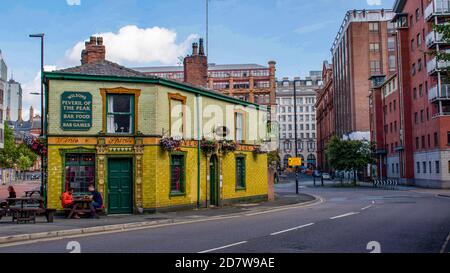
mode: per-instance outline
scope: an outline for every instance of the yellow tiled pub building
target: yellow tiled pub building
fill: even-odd
[[[266,200],[268,195],[268,169],[267,154],[259,152],[258,148],[266,136],[267,111],[260,106],[233,98],[195,84],[176,82],[146,75],[105,60],[105,49],[101,38],[91,38],[82,54],[82,66],[44,73],[46,105],[45,133],[48,145],[48,160],[46,189],[47,207],[61,210],[60,196],[67,187],[74,188],[75,194],[84,195],[90,183],[94,183],[104,198],[106,214],[137,213],[195,207],[217,206],[243,200]],[[201,139],[226,138],[238,144],[236,150],[226,153],[219,148],[207,153],[200,147]],[[163,149],[160,142],[164,138],[183,139],[179,148],[172,150]],[[196,52],[187,57],[191,64],[204,57]],[[195,71],[190,73],[196,77]]]

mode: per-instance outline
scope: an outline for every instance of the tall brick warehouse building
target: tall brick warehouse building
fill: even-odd
[[[269,61],[268,66],[264,66],[255,64],[234,64],[220,65],[212,63],[208,64],[207,59],[204,53],[203,41],[201,39],[199,44],[195,46],[191,58],[188,58],[189,62],[184,61],[184,66],[146,67],[132,68],[145,74],[178,81],[195,83],[248,102],[255,103],[270,107],[270,114],[271,120],[275,120],[276,116],[276,102],[275,98],[276,94],[276,79],[275,75],[276,69],[276,61]],[[186,73],[184,67],[188,67],[186,66],[197,68],[188,70],[201,74]]]
[[[388,77],[383,83],[378,85],[373,94],[374,129],[378,146],[377,174],[385,176],[398,178],[404,182],[420,186],[440,188],[450,188],[450,99],[449,84],[444,77],[443,69],[449,66],[449,62],[439,61],[428,52],[448,50],[449,43],[441,39],[442,35],[433,31],[433,25],[446,23],[450,18],[450,0],[397,0],[394,5],[397,43],[396,54],[400,62],[395,76]]]
[[[369,103],[368,99],[370,87],[369,77],[380,75],[388,75],[391,71],[395,72],[396,64],[395,55],[393,51],[394,35],[393,37],[394,28],[391,21],[394,16],[393,12],[389,10],[354,10],[347,13],[331,49],[332,54],[333,72],[334,111],[336,115],[334,119],[336,134],[340,137],[346,136],[352,139],[370,139],[369,132]]]
[[[325,61],[324,60],[322,74],[323,83],[317,91],[317,97],[315,107],[316,107],[317,139],[317,168],[324,171],[330,171],[326,160],[325,151],[326,145],[333,135],[335,135],[335,117],[334,104],[333,81],[333,76],[332,65]]]

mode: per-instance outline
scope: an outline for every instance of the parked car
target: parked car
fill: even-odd
[[[326,180],[331,180],[331,177],[329,173],[323,173],[322,176],[323,179]]]

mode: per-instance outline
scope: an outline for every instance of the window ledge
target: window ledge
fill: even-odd
[[[246,191],[246,187],[236,187],[235,190],[238,191]]]
[[[176,192],[171,192],[169,196],[172,197],[182,197],[186,196],[186,193]]]

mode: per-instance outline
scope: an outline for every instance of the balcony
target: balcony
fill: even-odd
[[[428,94],[428,98],[430,102],[433,102],[443,100],[450,100],[450,84],[441,84],[440,87],[437,85],[430,88]]]
[[[426,8],[424,14],[426,16],[424,16],[427,21],[429,21],[435,17],[436,16],[450,16],[450,0],[432,0],[428,6]]]
[[[432,48],[434,46],[438,44],[442,44],[445,43],[443,39],[443,34],[433,31],[429,33],[428,34],[426,37],[426,43],[428,48]]]
[[[439,61],[435,58],[431,59],[433,60],[428,61],[427,66],[427,70],[428,74],[433,74],[449,68],[450,68],[450,61]],[[449,51],[448,53],[450,53]]]

